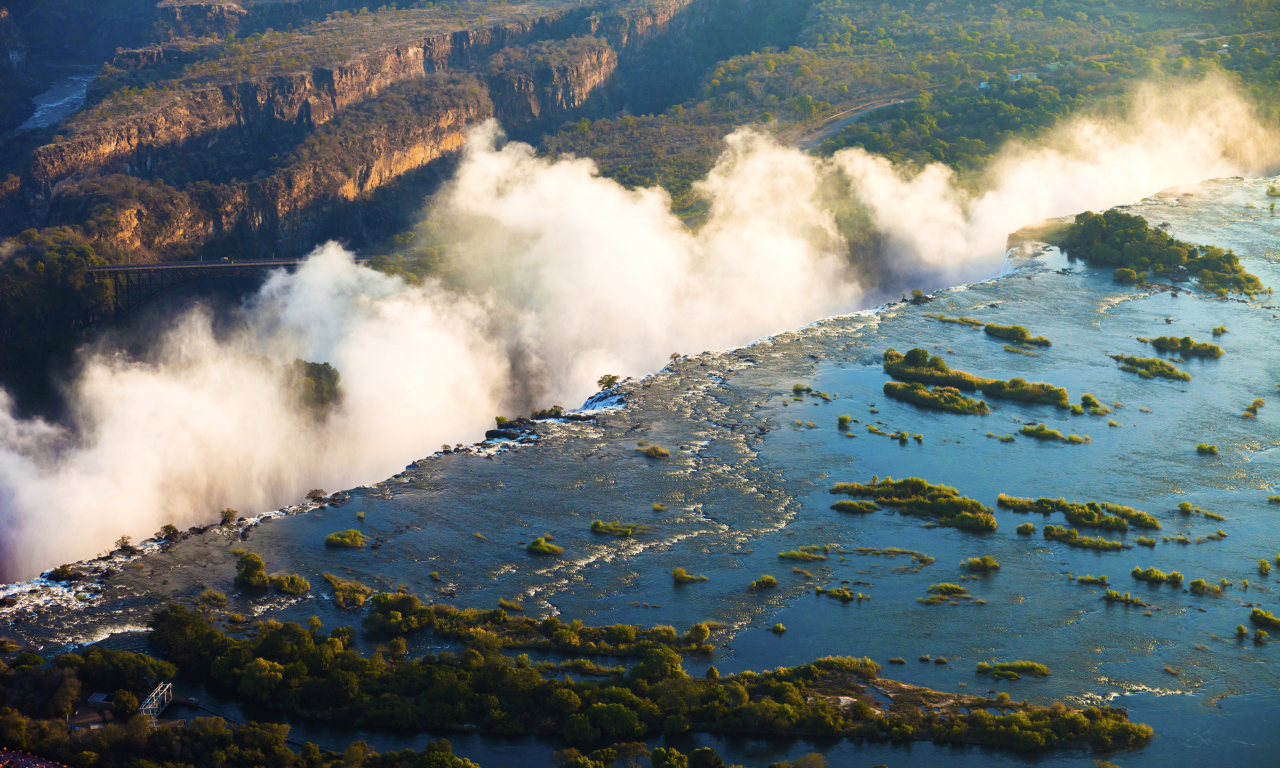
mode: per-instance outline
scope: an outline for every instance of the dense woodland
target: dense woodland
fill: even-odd
[[[354,630],[342,626],[325,634],[316,618],[306,627],[293,623],[259,622],[253,636],[238,640],[213,627],[204,615],[173,604],[154,615],[152,640],[165,659],[95,648],[46,660],[28,652],[0,662],[0,748],[27,750],[76,768],[225,767],[465,768],[471,764],[452,755],[447,741],[436,742],[423,751],[374,755],[360,742],[340,754],[324,753],[310,743],[295,754],[286,743],[288,727],[260,722],[233,728],[219,718],[196,718],[184,728],[150,729],[137,704],[156,683],[181,674],[236,697],[297,716],[340,721],[367,728],[413,731],[477,727],[483,734],[544,734],[566,744],[565,762],[578,768],[601,768],[629,755],[649,756],[655,766],[724,766],[712,750],[699,750],[689,757],[666,747],[649,752],[644,739],[693,731],[888,740],[929,739],[940,743],[993,745],[1027,751],[1056,746],[1110,750],[1146,744],[1151,728],[1129,722],[1122,709],[1038,707],[1001,697],[964,697],[963,706],[935,709],[925,689],[903,689],[889,711],[880,711],[864,684],[877,678],[881,666],[867,658],[827,657],[802,666],[721,676],[712,668],[700,679],[683,671],[681,654],[707,638],[707,627],[697,624],[683,637],[668,628],[588,628],[552,618],[532,624],[552,636],[565,631],[615,642],[639,659],[630,669],[594,670],[595,680],[576,681],[555,665],[501,652],[519,632],[507,632],[509,619],[502,610],[461,612],[447,606],[430,621],[465,628],[465,651],[407,658],[403,643],[389,643],[386,651],[363,657],[351,648]],[[63,720],[91,690],[115,691],[112,724],[98,731],[70,732]],[[387,617],[406,603],[401,595],[376,599]],[[852,697],[852,705],[838,705],[836,696]]]

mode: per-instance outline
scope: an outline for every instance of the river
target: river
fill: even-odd
[[[62,77],[53,82],[48,90],[32,98],[35,113],[16,129],[22,131],[46,128],[59,122],[80,108],[85,102],[88,87],[96,75],[96,66],[67,66]]]

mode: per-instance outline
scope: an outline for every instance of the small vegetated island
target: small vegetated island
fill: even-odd
[[[976,532],[988,532],[997,530],[997,523],[989,508],[977,501],[960,495],[956,489],[943,485],[933,485],[920,478],[908,478],[896,481],[889,477],[882,479],[873,477],[871,483],[838,483],[830,489],[830,493],[873,498],[877,504],[894,508],[901,514],[932,518],[938,525]]]
[[[327,547],[342,548],[363,548],[366,543],[366,539],[360,531],[355,529],[349,529],[345,531],[331,533],[325,538],[324,542]]]
[[[900,381],[953,388],[964,391],[980,391],[988,397],[1022,402],[1053,405],[1064,409],[1070,406],[1067,390],[1042,382],[1031,383],[1019,378],[1006,380],[982,378],[964,371],[954,370],[939,356],[930,356],[926,349],[914,348],[904,355],[893,349],[886,349],[883,358],[883,369],[891,377]],[[886,395],[890,391],[886,385]]]
[[[985,662],[979,662],[976,666],[977,673],[989,675],[996,679],[1018,680],[1025,674],[1041,677],[1048,676],[1051,672],[1047,665],[1031,661],[1021,660],[1022,661],[1000,662],[991,663]]]
[[[1123,283],[1145,282],[1148,274],[1162,277],[1184,274],[1195,278],[1202,290],[1224,298],[1229,292],[1250,295],[1265,291],[1260,279],[1244,270],[1235,254],[1213,246],[1199,247],[1177,240],[1158,227],[1151,227],[1145,218],[1113,209],[1100,214],[1085,212],[1077,215],[1074,222],[1064,233],[1062,245],[1069,258],[1081,258],[1091,264],[1115,267],[1114,278]]]
[[[1180,381],[1190,381],[1192,377],[1187,373],[1175,367],[1163,359],[1157,358],[1143,358],[1131,355],[1116,354],[1108,356],[1120,363],[1120,370],[1135,374],[1144,379],[1161,378]]]
[[[999,494],[997,498],[997,507],[1019,513],[1038,513],[1047,516],[1056,512],[1062,513],[1071,525],[1079,527],[1091,527],[1112,530],[1127,531],[1130,525],[1140,528],[1158,530],[1162,527],[1158,520],[1147,513],[1126,506],[1105,502],[1100,503],[1091,501],[1083,504],[1069,502],[1062,498],[1054,499],[1041,497],[1035,500]]]
[[[1039,346],[1051,346],[1052,342],[1044,336],[1032,336],[1025,327],[1017,325],[1003,326],[992,323],[988,323],[982,328],[987,335],[997,338]]]
[[[1184,358],[1195,357],[1214,359],[1222,357],[1225,353],[1217,344],[1197,342],[1188,337],[1161,336],[1155,338],[1137,337],[1138,342],[1150,344],[1158,350],[1167,353],[1171,352],[1181,354]]]

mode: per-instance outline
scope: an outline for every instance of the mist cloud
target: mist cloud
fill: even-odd
[[[106,348],[83,351],[83,373],[69,389],[73,415],[65,426],[15,417],[8,396],[0,395],[0,575],[12,580],[105,549],[122,533],[144,538],[170,522],[182,527],[209,522],[224,505],[252,514],[298,500],[310,487],[341,488],[381,479],[441,445],[477,440],[497,414],[515,415],[535,406],[580,404],[601,374],[640,375],[662,366],[669,354],[735,346],[916,286],[930,287],[992,276],[1002,262],[1007,234],[1037,220],[1130,201],[1168,186],[1257,171],[1276,157],[1274,140],[1254,119],[1246,101],[1214,85],[1177,94],[1139,93],[1127,122],[1075,121],[1040,146],[1010,146],[993,165],[978,194],[965,193],[941,165],[909,173],[856,149],[822,161],[746,129],[728,137],[725,152],[699,189],[710,205],[706,220],[692,230],[670,213],[668,196],[661,189],[627,190],[599,176],[591,160],[540,158],[524,143],[503,143],[493,123],[475,130],[455,178],[439,193],[429,212],[449,238],[450,281],[411,286],[358,265],[337,245],[322,246],[295,274],[277,274],[244,304],[241,324],[231,333],[215,333],[209,313],[198,307],[173,320],[157,344],[138,360]],[[838,188],[867,208],[886,245],[881,284],[861,286],[851,272],[833,211]],[[281,366],[297,357],[332,363],[341,373],[345,400],[321,422],[298,411]]]

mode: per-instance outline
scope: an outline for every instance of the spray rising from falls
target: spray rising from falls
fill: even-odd
[[[1049,148],[1011,148],[997,163],[980,196],[967,196],[941,166],[910,175],[860,151],[843,151],[828,161],[811,158],[749,131],[736,132],[700,190],[710,203],[706,222],[693,232],[672,215],[662,190],[628,190],[598,176],[590,160],[538,158],[526,144],[497,145],[494,125],[474,133],[456,177],[438,197],[431,215],[449,226],[451,287],[432,281],[416,287],[354,264],[349,253],[332,244],[321,248],[294,274],[278,274],[244,305],[242,323],[234,333],[216,334],[208,312],[197,308],[174,320],[160,343],[139,361],[105,349],[84,351],[83,372],[69,390],[73,414],[67,427],[16,418],[6,399],[0,412],[0,577],[12,579],[98,552],[123,533],[142,538],[169,522],[182,527],[210,521],[223,506],[258,512],[296,500],[310,487],[338,488],[381,479],[440,444],[479,438],[496,414],[585,399],[602,373],[637,375],[658,368],[671,353],[737,345],[856,306],[869,294],[990,276],[1000,266],[1008,233],[1030,222],[1134,199],[1162,187],[1251,171],[1276,154],[1239,99],[1220,95],[1182,113],[1145,101],[1126,125],[1077,123],[1064,129]],[[833,210],[851,196],[867,208],[889,247],[885,271],[899,282],[863,287],[853,278]],[[321,420],[301,409],[281,364],[297,358],[331,362],[342,374],[343,401]],[[1163,122],[1159,114],[1180,114],[1188,120]]]

